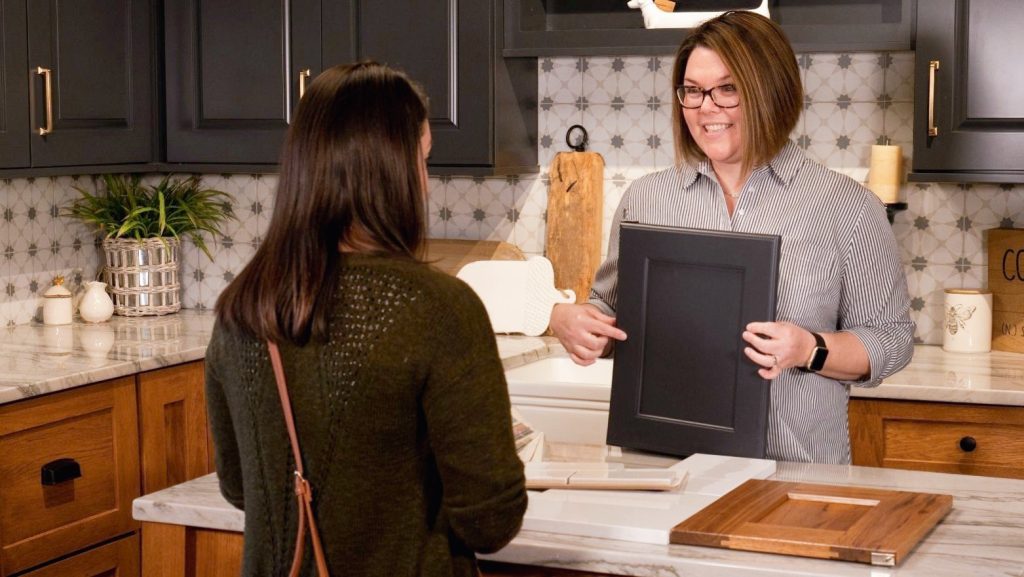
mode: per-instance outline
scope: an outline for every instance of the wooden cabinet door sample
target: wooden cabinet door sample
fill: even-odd
[[[142,491],[145,495],[206,474],[211,471],[204,389],[203,362],[194,362],[138,374],[139,396],[139,415],[141,438]]]
[[[948,495],[764,480],[748,481],[673,528],[669,538],[671,543],[774,553],[893,566],[903,561],[910,551],[952,508],[952,497]]]
[[[125,377],[108,382],[0,406],[0,503],[4,504],[0,512],[0,575],[7,575],[131,531],[136,525],[131,516],[132,500],[139,496],[138,435],[134,377]],[[79,475],[70,474],[47,479],[46,471],[53,471],[61,459],[69,459],[78,465]]]
[[[30,128],[31,162],[34,167],[147,162],[153,160],[153,75],[155,59],[152,52],[151,4],[149,0],[45,0],[28,2],[28,59],[26,72],[30,71],[32,124]],[[47,75],[36,73],[38,66],[49,70],[50,93],[46,91]],[[38,128],[49,125],[53,132],[40,136]],[[50,106],[52,123],[47,123],[46,108]]]

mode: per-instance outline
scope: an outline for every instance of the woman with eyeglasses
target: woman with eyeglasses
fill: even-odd
[[[613,220],[607,259],[597,272],[587,304],[555,306],[551,327],[576,362],[585,365],[611,352],[613,343],[628,336],[615,325],[618,231],[623,220],[658,225],[782,235],[776,322],[752,322],[744,330],[745,355],[772,384],[767,446],[768,458],[803,462],[850,463],[847,405],[850,386],[870,387],[907,365],[912,355],[914,325],[909,316],[909,296],[897,246],[882,202],[863,186],[812,161],[789,139],[803,107],[803,91],[795,55],[781,28],[768,18],[739,10],[711,19],[692,31],[677,50],[673,74],[675,97],[673,120],[676,166],[638,179],[626,191]]]

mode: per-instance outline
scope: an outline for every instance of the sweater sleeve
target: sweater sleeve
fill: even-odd
[[[244,505],[241,466],[238,445],[223,383],[218,374],[225,360],[221,353],[223,348],[223,331],[216,326],[206,353],[205,372],[205,391],[208,420],[213,440],[216,469],[221,492],[227,501],[237,508],[244,509]]]
[[[477,552],[490,552],[501,548],[517,534],[527,503],[523,465],[515,452],[508,391],[493,332],[482,303],[468,287],[460,285],[461,294],[453,295],[448,310],[439,321],[436,333],[436,349],[422,400],[429,437],[443,484],[443,506],[452,531],[465,545]]]

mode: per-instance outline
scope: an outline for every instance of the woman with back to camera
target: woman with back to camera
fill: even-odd
[[[909,363],[913,350],[908,291],[895,240],[881,201],[865,187],[812,161],[788,138],[799,118],[804,96],[796,58],[781,28],[768,18],[749,12],[727,12],[695,28],[678,49],[673,74],[674,95],[673,120],[677,166],[637,179],[625,193],[613,220],[607,260],[599,267],[587,304],[555,306],[551,328],[578,364],[588,364],[611,351],[613,342],[627,337],[615,324],[619,224],[626,221],[670,226],[782,235],[776,322],[752,322],[742,334],[747,359],[759,366],[759,375],[772,381],[767,444],[768,458],[800,462],[849,463],[850,455],[847,412],[848,386],[874,386]]]
[[[484,306],[467,285],[417,260],[425,235],[426,159],[432,144],[424,96],[403,74],[373,62],[328,68],[313,82],[299,104],[284,147],[275,206],[269,229],[254,258],[218,298],[216,323],[206,358],[206,393],[221,490],[228,501],[246,512],[243,576],[286,576],[295,552],[297,519],[293,475],[296,469],[268,353],[268,339],[280,348],[316,519],[332,576],[476,575],[474,551],[489,552],[502,547],[516,535],[527,503],[522,464],[515,453],[507,388],[493,333]],[[314,574],[308,545],[301,575]]]

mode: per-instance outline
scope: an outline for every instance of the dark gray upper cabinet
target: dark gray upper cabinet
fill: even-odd
[[[1024,164],[1021,153],[1024,148],[1024,75],[1019,74],[1024,46],[1019,24],[1024,21],[1024,3],[1017,0],[933,0],[922,5],[917,16],[917,36],[913,170],[912,179],[922,181],[1024,182]]]
[[[684,29],[645,29],[640,11],[628,7],[625,0],[504,0],[506,14],[504,55],[516,56],[672,54],[688,32]],[[795,50],[799,52],[827,52],[909,50],[913,47],[913,18],[917,0],[771,0],[768,5],[770,14],[784,29]],[[702,11],[718,11],[730,8],[752,8],[760,5],[759,0],[676,0],[677,10]]]
[[[357,0],[324,1],[324,66],[365,59],[372,59],[404,70],[424,87],[430,99],[430,120],[434,144],[430,164],[432,173],[487,174],[537,172],[537,67],[535,58],[503,58],[500,33],[502,29],[502,0],[463,2],[455,0],[431,0],[401,3]]]
[[[300,85],[321,71],[320,18],[320,0],[165,0],[166,159],[168,163],[277,164],[285,132],[299,94]]]
[[[2,19],[2,99],[0,117],[0,168],[45,167],[141,163],[153,160],[153,61],[151,49],[152,17],[149,0],[4,0]]]
[[[446,0],[395,3],[343,0],[257,0],[241,3],[231,0],[165,0],[166,121],[167,163],[215,164],[219,170],[230,164],[276,165],[288,122],[297,102],[299,82],[311,82],[324,67],[370,58],[404,69],[424,87],[430,98],[433,145],[431,173],[487,174],[536,171],[537,75],[535,58],[503,59],[496,31],[500,25],[500,0],[469,2]]]
[[[25,0],[3,0],[0,4],[0,59],[0,78],[3,82],[0,92],[0,167],[26,167],[30,165],[28,102],[28,94],[26,10]]]

